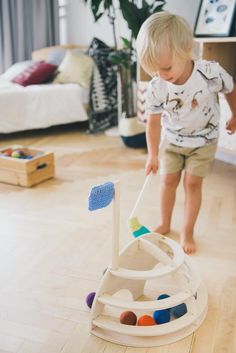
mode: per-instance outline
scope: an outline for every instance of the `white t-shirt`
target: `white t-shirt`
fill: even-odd
[[[150,82],[148,86],[146,101],[146,115],[157,114],[161,114],[161,123],[164,130],[164,137],[171,143],[179,146],[188,147],[199,147],[213,142],[218,138],[220,113],[218,92],[229,93],[233,90],[233,78],[216,62],[201,60],[194,61],[194,67],[191,75],[184,85],[178,85],[163,80],[159,77],[154,77]]]

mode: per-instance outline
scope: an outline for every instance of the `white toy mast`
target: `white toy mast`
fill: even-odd
[[[118,268],[119,262],[119,241],[120,221],[120,184],[119,180],[114,182],[114,187],[115,191],[113,201],[113,223],[112,244],[112,270],[116,270]]]

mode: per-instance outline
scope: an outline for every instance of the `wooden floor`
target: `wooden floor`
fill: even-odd
[[[89,334],[89,311],[85,304],[84,299],[87,293],[96,289],[103,272],[110,260],[110,220],[108,211],[89,214],[87,210],[87,196],[89,188],[97,183],[116,178],[120,179],[122,187],[121,200],[121,245],[127,243],[126,219],[134,203],[144,179],[145,150],[136,150],[125,148],[118,137],[109,137],[102,134],[94,136],[88,135],[83,127],[74,126],[64,128],[5,136],[0,136],[0,148],[13,144],[19,144],[31,146],[55,152],[56,161],[56,178],[29,189],[0,183],[0,353],[134,353],[236,353],[236,167],[219,161],[215,161],[211,173],[204,183],[203,203],[196,229],[198,252],[193,257],[200,268],[209,293],[209,308],[207,317],[202,326],[192,335],[174,344],[159,348],[135,348],[120,346],[103,341]],[[148,195],[146,202],[149,206],[144,209],[144,220],[151,226],[155,226],[158,221],[158,182],[155,191]],[[176,207],[174,212],[172,238],[178,241],[178,237],[182,220],[184,193],[181,185],[177,195]]]

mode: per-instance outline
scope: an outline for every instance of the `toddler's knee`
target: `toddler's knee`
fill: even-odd
[[[170,189],[176,189],[178,185],[179,181],[179,179],[167,176],[164,176],[162,180],[162,184],[164,188],[168,189],[172,188]]]
[[[191,180],[186,180],[185,183],[185,187],[186,189],[194,191],[200,189],[201,187],[201,182],[199,181],[193,180],[189,179]]]

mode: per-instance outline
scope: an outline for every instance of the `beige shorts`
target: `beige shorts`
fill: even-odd
[[[217,141],[207,145],[195,148],[183,147],[177,146],[168,142],[165,140],[161,143],[159,155],[160,163],[160,174],[167,174],[174,173],[180,171],[184,169],[191,174],[202,177],[206,176],[210,165],[214,158],[217,146]]]

